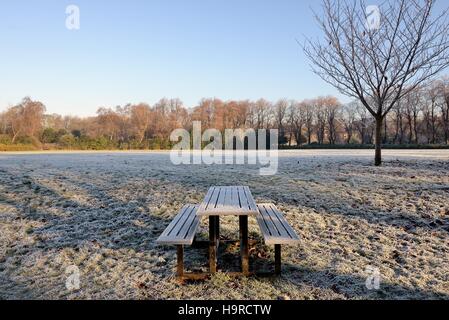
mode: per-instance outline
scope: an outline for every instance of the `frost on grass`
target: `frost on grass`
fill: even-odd
[[[168,154],[68,154],[46,155],[0,155],[0,299],[288,299],[449,299],[449,154],[445,151],[405,151],[386,154],[386,164],[380,168],[371,167],[371,154],[358,150],[356,156],[350,151],[281,152],[279,173],[272,177],[260,177],[256,167],[236,166],[172,166]],[[180,286],[174,277],[176,254],[174,248],[154,245],[156,239],[184,204],[200,202],[210,185],[249,185],[258,202],[275,202],[301,237],[301,245],[283,248],[284,273],[282,277],[270,279],[232,279],[220,273],[207,281]],[[252,265],[258,268],[272,268],[273,249],[260,244],[251,248]],[[189,271],[207,270],[207,251],[187,248],[186,263]],[[228,270],[238,269],[238,247],[221,248],[221,268]],[[66,267],[77,266],[81,273],[79,290],[70,292],[65,288]],[[367,266],[380,269],[381,288],[370,292],[365,286]],[[227,218],[222,221],[223,237],[230,239],[238,237],[238,219]],[[255,221],[250,220],[251,237],[261,240]],[[207,238],[207,221],[203,221],[199,236]]]

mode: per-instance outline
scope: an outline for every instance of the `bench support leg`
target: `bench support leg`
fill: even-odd
[[[210,273],[216,273],[217,271],[217,223],[218,217],[214,216],[210,216],[209,219],[209,255]]]
[[[276,244],[275,247],[275,273],[276,275],[280,275],[281,273],[281,246],[280,244]]]
[[[184,249],[183,245],[178,245],[177,248],[177,274],[178,278],[182,278],[184,275]]]
[[[242,271],[245,276],[249,275],[249,257],[248,236],[248,216],[240,216],[239,218],[240,232],[240,239],[241,255],[242,267]]]
[[[215,221],[216,233],[217,243],[217,247],[218,247],[220,240],[220,217],[218,216],[216,216]]]

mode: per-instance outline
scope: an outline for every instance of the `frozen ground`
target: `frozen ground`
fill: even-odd
[[[238,166],[172,166],[167,153],[0,154],[0,299],[271,299],[449,299],[449,151],[385,151],[386,164],[380,168],[371,167],[372,151],[342,151],[294,151],[281,153],[279,173],[273,177],[258,176],[258,167]],[[210,185],[250,185],[257,202],[273,202],[284,211],[288,220],[301,236],[301,245],[283,249],[284,272],[282,277],[271,279],[229,279],[221,273],[208,281],[180,286],[173,276],[175,269],[175,249],[155,245],[155,240],[183,204],[200,202]],[[273,249],[260,245],[251,250],[252,263],[259,268],[270,268]],[[207,251],[190,249],[185,253],[189,270],[200,270],[207,268]],[[81,273],[79,290],[71,293],[65,288],[66,267],[76,265]],[[228,247],[221,254],[222,268],[233,271],[239,263],[236,247]],[[365,287],[366,269],[371,266],[379,269],[381,276],[380,290],[370,290]],[[225,238],[237,238],[237,219],[229,218],[222,223]],[[251,221],[251,236],[259,240],[255,221]],[[204,220],[201,232],[204,236],[208,224]]]

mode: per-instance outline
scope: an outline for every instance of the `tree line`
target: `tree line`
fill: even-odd
[[[215,128],[219,130],[243,128],[262,129],[279,129],[279,146],[286,147],[357,145],[372,145],[375,141],[376,120],[358,100],[344,105],[335,97],[327,96],[301,101],[283,99],[273,102],[263,99],[255,101],[224,101],[215,98],[202,99],[196,107],[189,109],[178,99],[162,99],[153,106],[143,103],[132,105],[99,108],[95,117],[62,116],[55,114],[46,114],[45,105],[28,97],[0,114],[0,147],[4,150],[55,149],[104,150],[119,149],[169,149],[173,145],[169,140],[170,133],[177,128],[191,130],[193,121],[200,121],[203,129]],[[442,144],[447,145],[449,141],[449,78],[442,78],[425,87],[416,88],[395,104],[383,123],[383,144],[399,145]]]

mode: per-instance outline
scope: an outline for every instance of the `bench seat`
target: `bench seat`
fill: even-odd
[[[281,274],[282,265],[281,260],[281,245],[292,245],[297,244],[300,240],[298,236],[275,205],[271,204],[258,204],[259,214],[257,220],[260,228],[264,237],[265,243],[267,245],[274,245],[275,251],[275,274]]]
[[[266,245],[293,245],[297,244],[300,240],[298,236],[275,205],[271,204],[259,204],[258,207],[260,213],[257,217],[258,223],[264,237]]]
[[[186,205],[168,226],[156,242],[161,245],[192,245],[198,228],[199,227],[200,219],[197,215],[198,206],[194,205]]]

